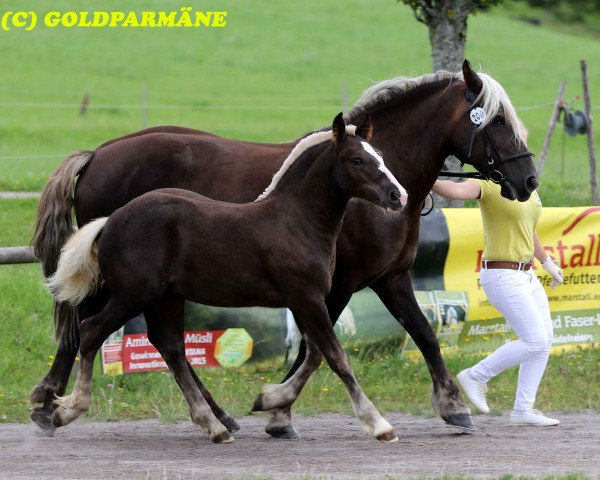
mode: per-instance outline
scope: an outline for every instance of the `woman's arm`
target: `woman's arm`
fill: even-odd
[[[541,243],[538,236],[536,232],[535,231],[533,236],[534,246],[534,255],[538,260],[541,263],[545,262],[547,258],[549,255],[548,254]]]
[[[540,262],[543,268],[551,275],[552,279],[550,286],[553,288],[563,283],[564,281],[564,275],[563,271],[560,267],[558,261],[553,260],[551,256],[547,254],[547,253],[542,245],[536,232],[535,231],[533,236],[534,244],[534,255]]]
[[[478,183],[472,180],[468,180],[460,183],[447,180],[437,180],[433,186],[432,191],[446,198],[453,200],[475,200],[480,198],[481,194],[481,189]]]

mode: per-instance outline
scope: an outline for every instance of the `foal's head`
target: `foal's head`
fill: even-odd
[[[336,165],[334,174],[337,185],[348,195],[361,198],[390,210],[398,210],[406,204],[407,198],[406,191],[386,167],[380,154],[368,143],[372,133],[370,117],[366,115],[361,125],[356,128],[355,136],[350,134],[346,131],[346,124],[341,113],[335,117],[333,124],[333,134],[335,145]]]

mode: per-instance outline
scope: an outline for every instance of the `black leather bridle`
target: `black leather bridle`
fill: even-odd
[[[529,157],[535,157],[533,153],[527,150],[523,152],[507,157],[502,158],[496,144],[493,140],[486,125],[478,131],[477,124],[471,135],[467,157],[467,162],[471,159],[473,144],[478,133],[481,133],[483,137],[485,152],[490,169],[486,172],[447,172],[443,171],[438,175],[449,177],[474,178],[489,180],[498,184],[505,180],[504,175],[496,168],[500,165],[511,161]],[[468,101],[474,105],[476,97],[470,90],[465,90],[465,96]],[[465,162],[461,162],[461,167],[464,166]]]

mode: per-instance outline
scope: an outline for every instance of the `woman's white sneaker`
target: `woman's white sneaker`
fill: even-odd
[[[483,413],[489,414],[490,410],[486,400],[487,384],[473,380],[468,377],[467,369],[460,372],[457,376],[457,378],[465,394],[469,400],[477,409]]]
[[[533,409],[528,411],[521,415],[516,415],[511,412],[510,421],[511,426],[555,426],[559,424],[559,420],[550,418],[545,416],[538,410]]]

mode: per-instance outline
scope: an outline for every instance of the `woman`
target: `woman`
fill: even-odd
[[[449,199],[462,200],[478,200],[483,221],[485,246],[480,277],[482,286],[491,304],[503,315],[518,339],[502,346],[474,366],[459,373],[457,378],[467,397],[481,412],[486,413],[490,411],[486,401],[487,382],[502,371],[520,364],[515,404],[510,417],[511,425],[553,426],[559,424],[558,420],[547,417],[533,408],[539,384],[546,366],[553,337],[551,319],[548,301],[545,291],[531,268],[534,255],[552,278],[551,287],[563,283],[563,272],[545,251],[535,231],[543,206],[536,191],[527,202],[510,201],[500,195],[500,186],[490,181],[470,179],[461,183],[438,180],[433,187],[434,192]]]

